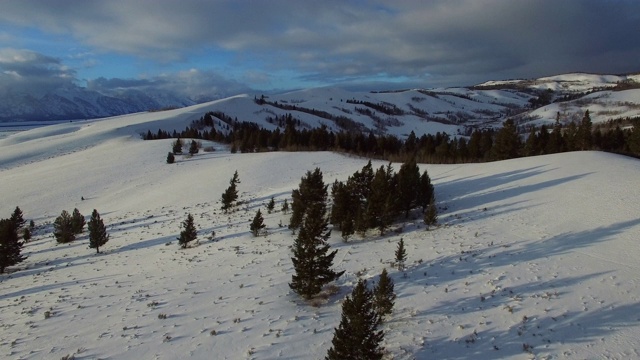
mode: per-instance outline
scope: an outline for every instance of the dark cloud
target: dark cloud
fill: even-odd
[[[109,94],[123,92],[129,90],[136,90],[146,92],[162,92],[182,97],[186,97],[194,100],[200,102],[233,95],[250,91],[248,87],[237,81],[226,78],[214,72],[192,69],[175,73],[156,76],[149,78],[139,79],[101,78],[87,81],[87,89],[97,91],[105,94]]]
[[[492,79],[541,76],[573,71],[621,73],[640,70],[637,60],[640,56],[640,2],[628,0],[537,0],[523,1],[501,0],[465,0],[347,1],[327,0],[315,2],[291,0],[256,1],[86,0],[81,3],[66,1],[25,0],[3,3],[0,20],[72,36],[88,45],[104,51],[115,51],[165,61],[185,60],[195,52],[213,49],[222,49],[237,55],[239,63],[258,63],[257,73],[284,70],[298,71],[302,78],[328,83],[381,76],[424,80],[427,87],[435,81],[439,84],[466,84]]]
[[[0,93],[15,92],[45,93],[55,88],[59,88],[65,86],[73,86],[75,79],[75,71],[62,64],[59,59],[52,58],[29,50],[9,49],[0,49]]]

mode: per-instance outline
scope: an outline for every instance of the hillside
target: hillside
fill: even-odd
[[[273,128],[274,119],[290,114],[305,127],[327,126],[331,130],[358,130],[380,134],[391,134],[405,137],[412,131],[418,134],[443,132],[452,135],[469,135],[473,129],[499,127],[508,118],[514,118],[520,126],[553,124],[558,114],[562,123],[579,120],[587,109],[591,112],[592,121],[597,124],[611,119],[640,116],[640,87],[637,75],[599,75],[576,73],[529,80],[492,81],[470,87],[415,89],[388,92],[364,91],[350,91],[339,88],[314,88],[278,94],[257,94],[237,96],[209,103],[205,106],[208,111],[222,112],[234,119],[256,123],[267,128]],[[63,119],[87,119],[194,104],[193,100],[172,97],[168,94],[135,93],[103,95],[96,92],[82,91],[78,88],[34,98],[8,96],[0,100],[0,121]],[[199,113],[194,119],[204,115]]]
[[[335,231],[329,242],[338,252],[334,267],[347,272],[337,281],[339,292],[317,308],[307,304],[288,289],[292,273],[290,246],[295,238],[286,227],[288,216],[279,211],[268,215],[263,208],[272,196],[280,206],[307,170],[320,167],[326,183],[344,179],[366,164],[366,160],[329,153],[284,153],[232,154],[222,145],[210,144],[216,151],[189,157],[178,156],[176,165],[164,162],[171,140],[143,141],[138,135],[150,128],[180,129],[209,110],[243,109],[248,116],[261,108],[251,97],[238,97],[189,108],[54,125],[19,133],[0,140],[0,186],[3,196],[0,213],[7,218],[17,204],[37,224],[33,240],[24,247],[29,259],[0,276],[0,355],[10,359],[58,359],[74,353],[75,358],[193,359],[318,359],[325,355],[340,317],[341,302],[360,276],[372,280],[386,267],[396,283],[397,298],[393,314],[384,324],[386,351],[395,359],[593,358],[624,359],[639,357],[636,340],[640,335],[637,288],[640,227],[639,161],[625,157],[597,152],[576,152],[480,164],[423,166],[434,181],[441,227],[427,232],[419,220],[409,220],[382,238],[375,234],[345,243]],[[87,232],[72,244],[57,245],[51,234],[53,219],[63,211],[77,207],[87,217],[95,207],[101,214],[112,238],[97,256],[87,245]],[[239,172],[242,206],[230,215],[221,213],[219,200],[235,169]],[[181,251],[176,240],[186,213],[194,214],[200,245]],[[404,273],[390,267],[398,239],[404,238],[408,254],[408,268]],[[253,238],[248,226],[256,210],[262,207],[269,236]],[[319,108],[327,95],[315,100],[316,91],[289,94],[277,99],[299,99]],[[401,102],[418,93],[393,93]]]

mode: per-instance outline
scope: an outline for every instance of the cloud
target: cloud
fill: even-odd
[[[58,59],[54,58],[28,50],[6,48],[0,50],[0,93],[5,93],[10,91],[15,92],[45,93],[55,88],[72,85],[75,81],[75,71],[66,66]]]
[[[187,97],[198,102],[206,101],[250,91],[248,87],[234,80],[229,79],[211,71],[202,71],[195,69],[145,78],[131,79],[112,78],[108,79],[103,77],[96,79],[87,81],[87,89],[107,94],[121,93],[130,90],[134,90],[146,92],[162,92],[183,97]]]
[[[37,0],[4,2],[0,21],[72,36],[84,44],[103,51],[112,51],[153,59],[160,62],[185,61],[196,52],[222,50],[235,54],[240,65],[255,65],[255,74],[288,70],[298,72],[300,80],[313,79],[329,83],[346,79],[366,79],[382,75],[391,78],[409,77],[427,82],[468,84],[489,79],[541,76],[571,71],[609,72],[613,73],[639,71],[637,61],[640,56],[639,20],[640,2],[627,0],[540,0],[532,1],[486,0],[326,1],[312,2],[292,0],[248,1],[99,0],[56,2]]]

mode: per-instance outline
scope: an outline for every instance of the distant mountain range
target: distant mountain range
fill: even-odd
[[[412,131],[419,133],[445,132],[453,135],[467,133],[471,128],[500,126],[506,118],[514,118],[518,125],[553,123],[558,118],[565,123],[582,117],[585,110],[589,110],[594,124],[615,118],[640,116],[640,75],[604,75],[573,73],[530,80],[512,80],[490,81],[475,86],[425,89],[410,89],[399,91],[350,91],[338,88],[314,88],[278,94],[255,94],[233,97],[212,102],[205,108],[242,121],[250,121],[268,127],[277,126],[278,117],[290,114],[304,127],[326,126],[333,130],[348,129],[405,135]],[[212,99],[191,99],[166,92],[153,92],[132,90],[108,95],[78,87],[72,87],[36,96],[28,94],[13,94],[0,98],[0,122],[22,121],[70,120],[95,118],[189,106]]]
[[[4,94],[0,99],[0,122],[31,121],[72,120],[98,118],[132,113],[144,111],[149,111],[188,106],[196,104],[196,101],[172,93],[159,91],[153,92],[130,90],[109,94],[105,94],[79,87],[72,86],[41,94],[36,94],[21,92]]]

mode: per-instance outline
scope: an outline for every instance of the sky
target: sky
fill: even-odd
[[[63,86],[78,86],[105,92],[121,89],[150,89],[176,91],[195,97],[214,94],[224,96],[253,91],[282,91],[301,88],[335,86],[380,90],[405,88],[473,85],[488,80],[540,77],[570,72],[625,73],[640,71],[640,1],[630,0],[431,0],[404,1],[332,0],[314,1],[292,0],[215,1],[207,0],[82,0],[3,0],[0,4],[0,91],[42,91]]]

